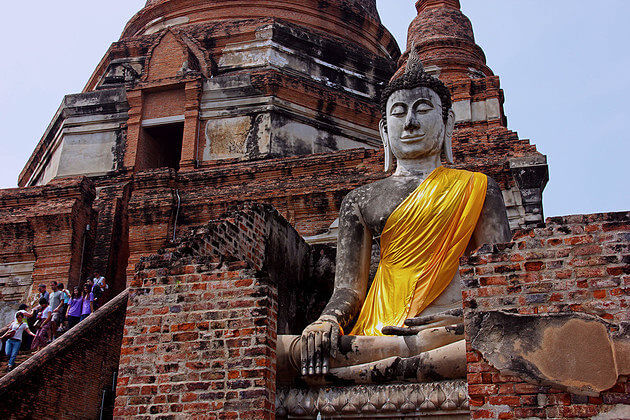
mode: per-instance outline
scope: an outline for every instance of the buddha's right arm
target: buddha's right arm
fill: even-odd
[[[344,200],[340,211],[339,234],[337,242],[337,258],[334,290],[331,298],[318,320],[306,328],[302,335],[302,374],[316,374],[327,373],[329,362],[329,357],[335,357],[342,328],[346,328],[358,312],[366,296],[371,252],[371,234],[361,215],[358,202],[362,199],[361,189],[351,192]]]

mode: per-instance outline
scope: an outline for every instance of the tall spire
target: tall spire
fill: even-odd
[[[407,46],[414,45],[428,72],[432,68],[439,69],[440,77],[446,81],[472,77],[493,76],[492,71],[486,66],[485,55],[479,46],[475,42],[473,29],[470,20],[461,12],[459,0],[417,0],[416,7],[418,14],[409,27]],[[409,48],[398,63],[402,66],[406,62],[409,52]]]

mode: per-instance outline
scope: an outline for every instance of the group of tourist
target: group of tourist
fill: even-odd
[[[5,354],[8,358],[7,371],[13,369],[20,348],[28,348],[32,351],[36,351],[44,347],[64,332],[73,327],[93,313],[102,305],[105,292],[108,288],[105,278],[95,271],[94,277],[86,280],[82,288],[74,287],[72,292],[66,289],[64,284],[52,281],[50,285],[52,289],[49,293],[45,284],[40,284],[36,298],[32,303],[30,312],[26,304],[21,304],[14,317],[14,321],[8,325],[8,329],[1,339],[4,343]]]

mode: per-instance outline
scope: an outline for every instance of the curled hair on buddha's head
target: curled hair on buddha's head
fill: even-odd
[[[443,119],[446,124],[452,104],[449,90],[444,83],[437,78],[430,75],[426,72],[418,54],[415,44],[412,44],[404,73],[400,76],[394,78],[387,84],[381,93],[381,97],[380,106],[383,117],[386,117],[388,98],[395,92],[402,90],[408,90],[420,87],[425,87],[434,91],[441,98]]]

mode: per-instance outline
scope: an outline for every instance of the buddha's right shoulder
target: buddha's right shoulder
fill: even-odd
[[[351,204],[355,204],[361,206],[371,201],[374,196],[381,196],[384,190],[388,189],[388,178],[376,181],[375,182],[358,187],[348,193],[344,199],[344,203]]]

